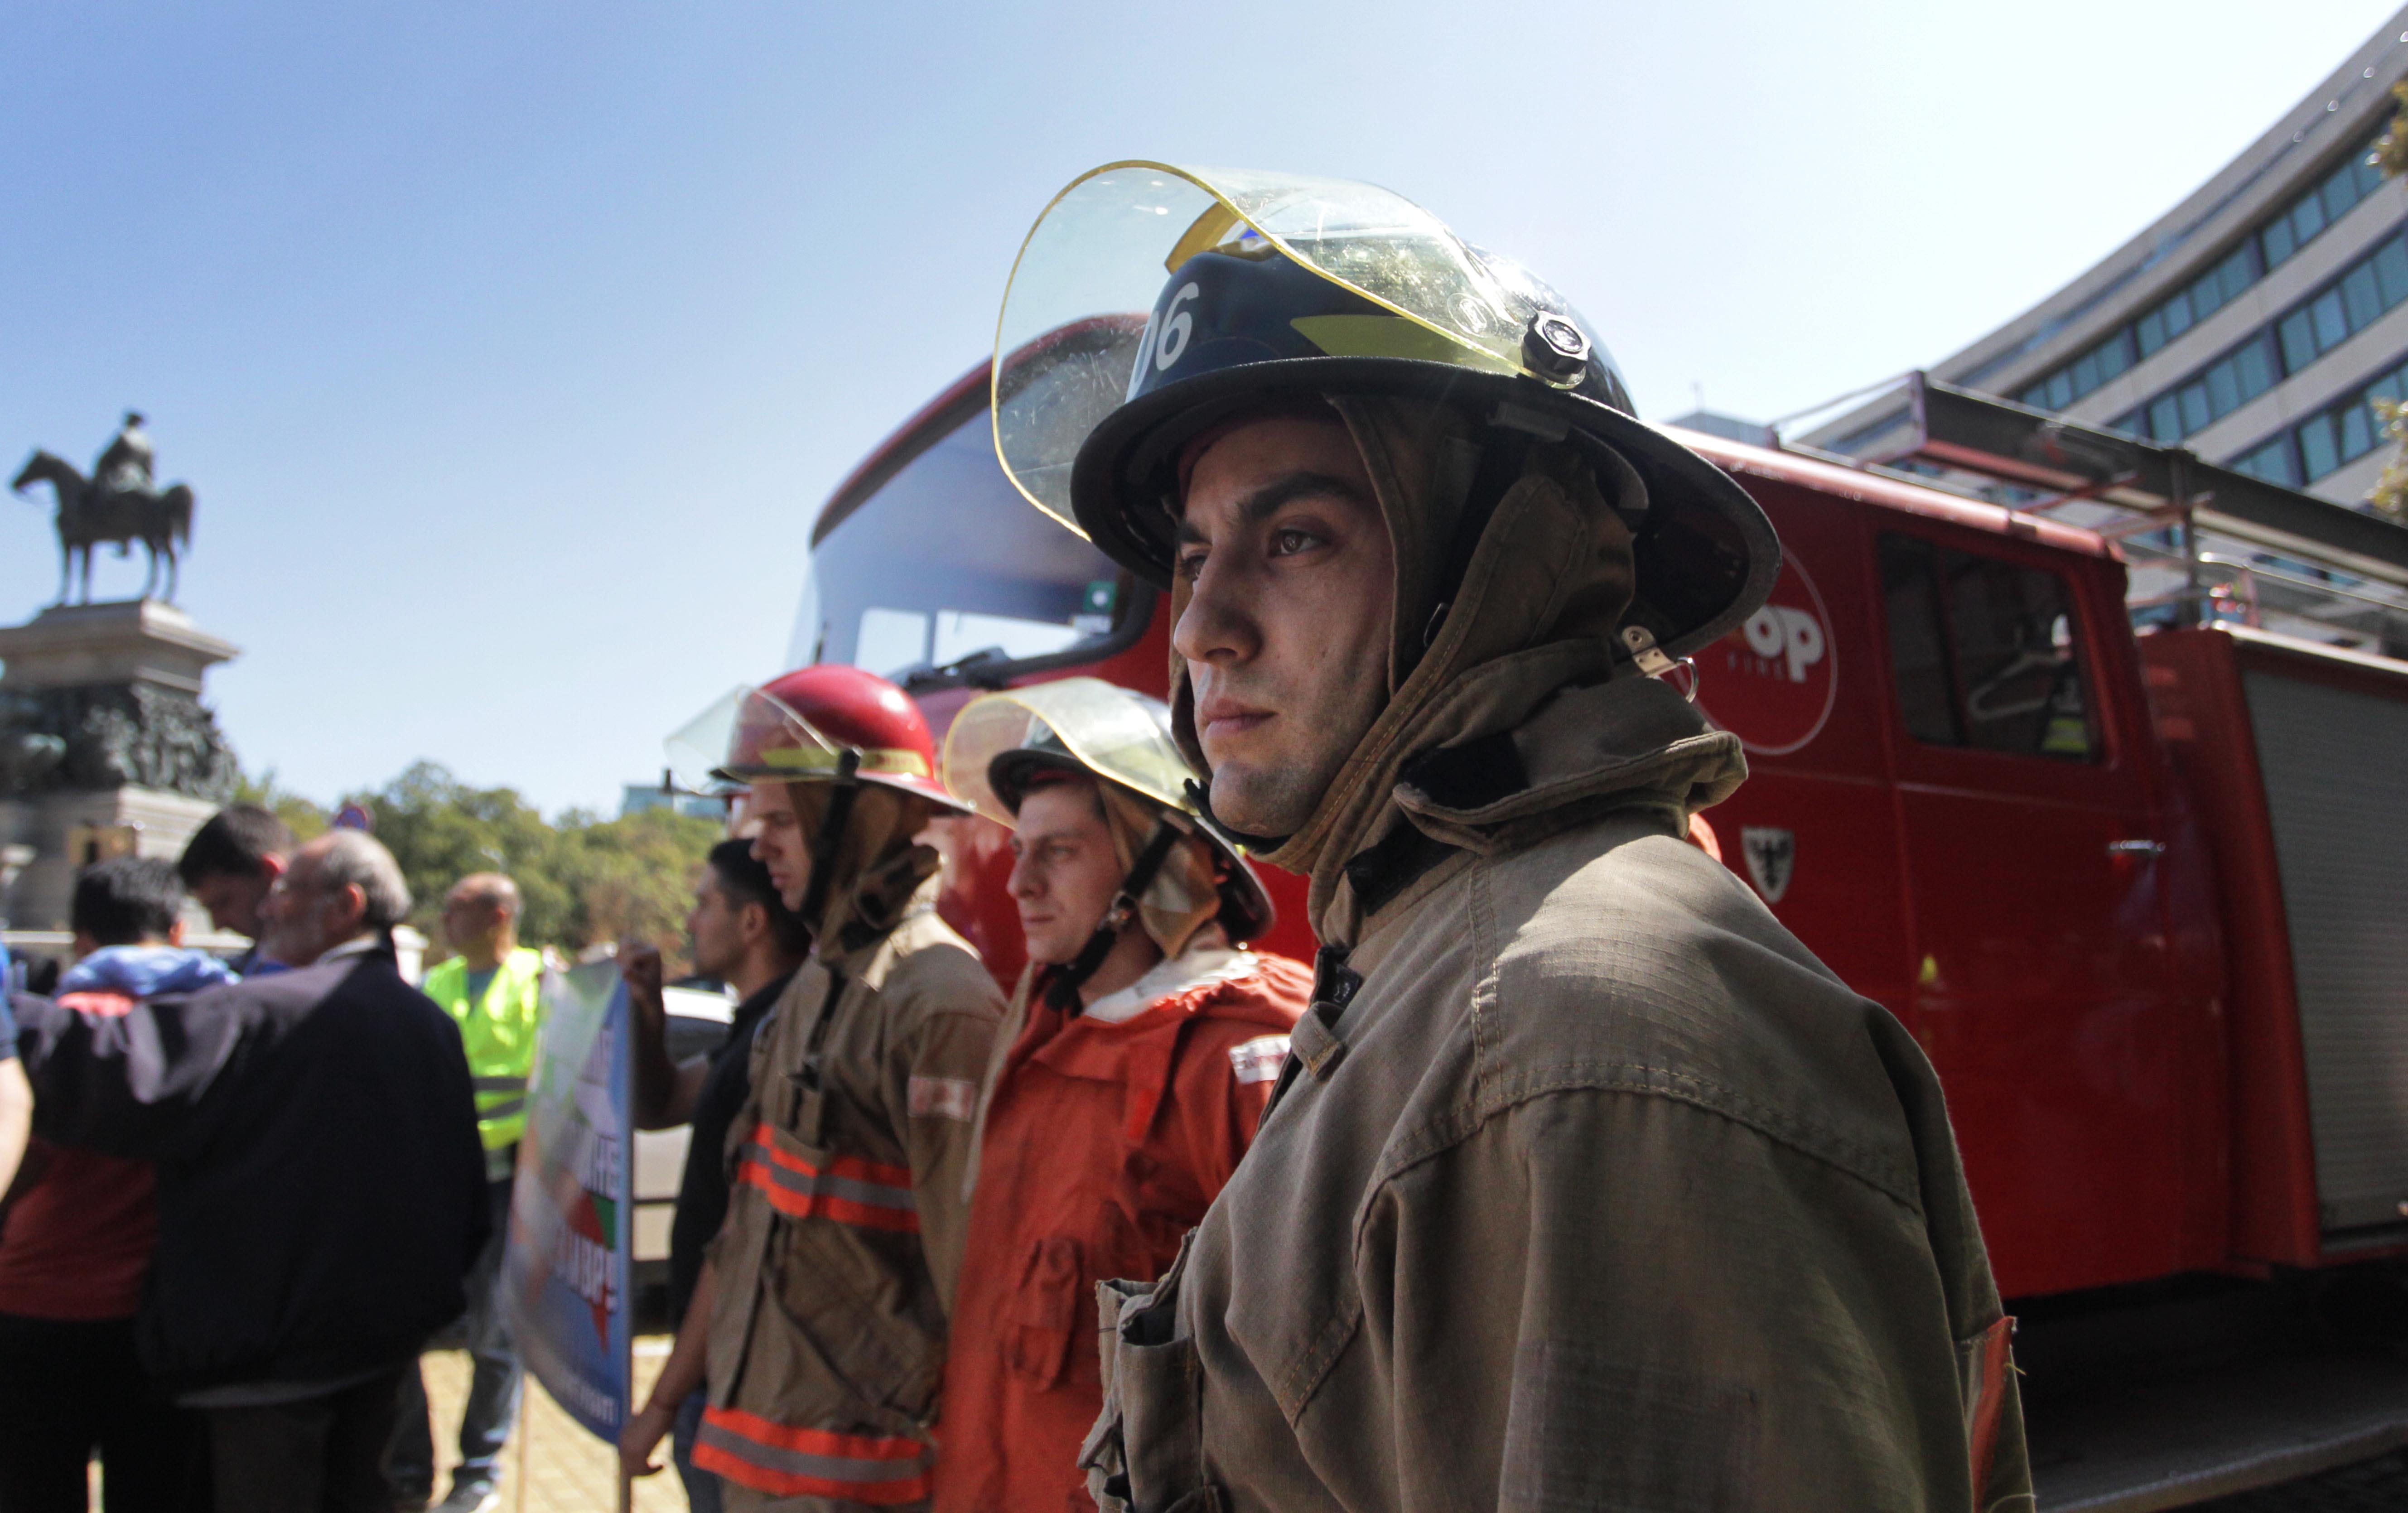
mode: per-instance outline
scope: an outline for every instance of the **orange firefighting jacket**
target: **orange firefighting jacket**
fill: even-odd
[[[1195,949],[1140,980],[1132,1016],[1108,1023],[1109,998],[1077,1018],[1050,1007],[1025,983],[1013,1011],[1027,1017],[989,1092],[965,1265],[946,1374],[935,1505],[939,1513],[1091,1507],[1077,1453],[1103,1402],[1092,1300],[1102,1278],[1161,1276],[1247,1149],[1287,1047],[1287,1032],[1310,998],[1311,970],[1284,958]]]
[[[729,1212],[709,1253],[719,1281],[709,1343],[709,1392],[694,1460],[724,1479],[729,1508],[907,1507],[925,1502],[946,1329],[968,1214],[964,1191],[979,1087],[990,1061],[1002,997],[973,949],[939,921],[924,898],[892,931],[829,963],[815,956],[799,970],[754,1040],[751,1095],[729,1132]]]

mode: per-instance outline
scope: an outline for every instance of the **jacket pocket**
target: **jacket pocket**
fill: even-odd
[[[1053,1388],[1068,1373],[1073,1341],[1084,1334],[1081,1315],[1087,1288],[1082,1249],[1078,1239],[1056,1235],[1036,1240],[1024,1259],[1019,1285],[1015,1288],[1006,1356],[1008,1367],[1015,1377],[1038,1389]]]
[[[1110,1281],[1099,1284],[1096,1296],[1103,1319],[1101,1364],[1105,1384],[1103,1413],[1082,1449],[1080,1461],[1102,1513],[1217,1513],[1226,1501],[1205,1478],[1201,1441],[1201,1367],[1193,1338],[1179,1329],[1177,1290],[1193,1241],[1192,1234],[1162,1281],[1153,1286]]]

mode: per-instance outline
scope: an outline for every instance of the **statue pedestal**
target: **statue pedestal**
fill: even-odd
[[[50,607],[24,624],[0,631],[0,690],[27,690],[146,681],[198,695],[207,668],[237,657],[239,648],[198,629],[181,608],[154,600]]]
[[[207,669],[237,655],[236,646],[198,629],[181,609],[145,600],[47,608],[22,626],[0,628],[0,849],[32,853],[0,894],[0,920],[12,933],[64,931],[76,869],[108,855],[130,854],[176,859],[194,832],[233,794],[240,771],[199,697]],[[207,928],[205,916],[187,924]]]

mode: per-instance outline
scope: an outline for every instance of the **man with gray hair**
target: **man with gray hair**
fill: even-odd
[[[263,1513],[385,1512],[393,1502],[381,1459],[394,1424],[396,1393],[423,1339],[464,1310],[464,1282],[490,1227],[467,1063],[453,1021],[397,975],[389,932],[409,910],[409,893],[389,851],[364,833],[338,829],[299,849],[265,900],[259,976],[198,993],[163,996],[108,1017],[21,997],[22,1048],[36,1097],[36,1132],[52,1141],[157,1163],[160,1237],[136,1333],[145,1368],[208,1420],[216,1506]]]

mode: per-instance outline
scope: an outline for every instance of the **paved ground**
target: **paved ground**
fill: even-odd
[[[507,1452],[501,1490],[503,1513],[608,1513],[615,1507],[615,1454],[579,1426],[531,1379],[521,1424]],[[2408,1508],[2408,1451],[2401,1451],[2292,1483],[2195,1506],[2191,1513],[2401,1513]],[[455,1351],[424,1356],[423,1367],[438,1429],[438,1492],[448,1486],[450,1466],[456,1458],[456,1446],[445,1443],[442,1426],[455,1426],[469,1376],[468,1357]],[[637,1483],[633,1506],[640,1513],[684,1513],[686,1503],[673,1469]],[[637,1347],[638,1402],[642,1402],[666,1351],[666,1335],[639,1337]]]
[[[521,1423],[505,1453],[501,1507],[505,1513],[610,1513],[616,1506],[615,1451],[581,1428],[530,1377]],[[469,1358],[462,1352],[431,1352],[422,1360],[437,1430],[438,1495],[449,1488],[451,1466],[457,1462],[456,1428],[469,1377]],[[673,1468],[637,1482],[633,1506],[638,1513],[685,1513],[687,1504]],[[643,1402],[666,1353],[667,1335],[639,1336],[636,1346],[637,1402]]]
[[[2194,1513],[2396,1513],[2408,1508],[2408,1451],[2400,1451],[2302,1480],[2197,1506]]]

